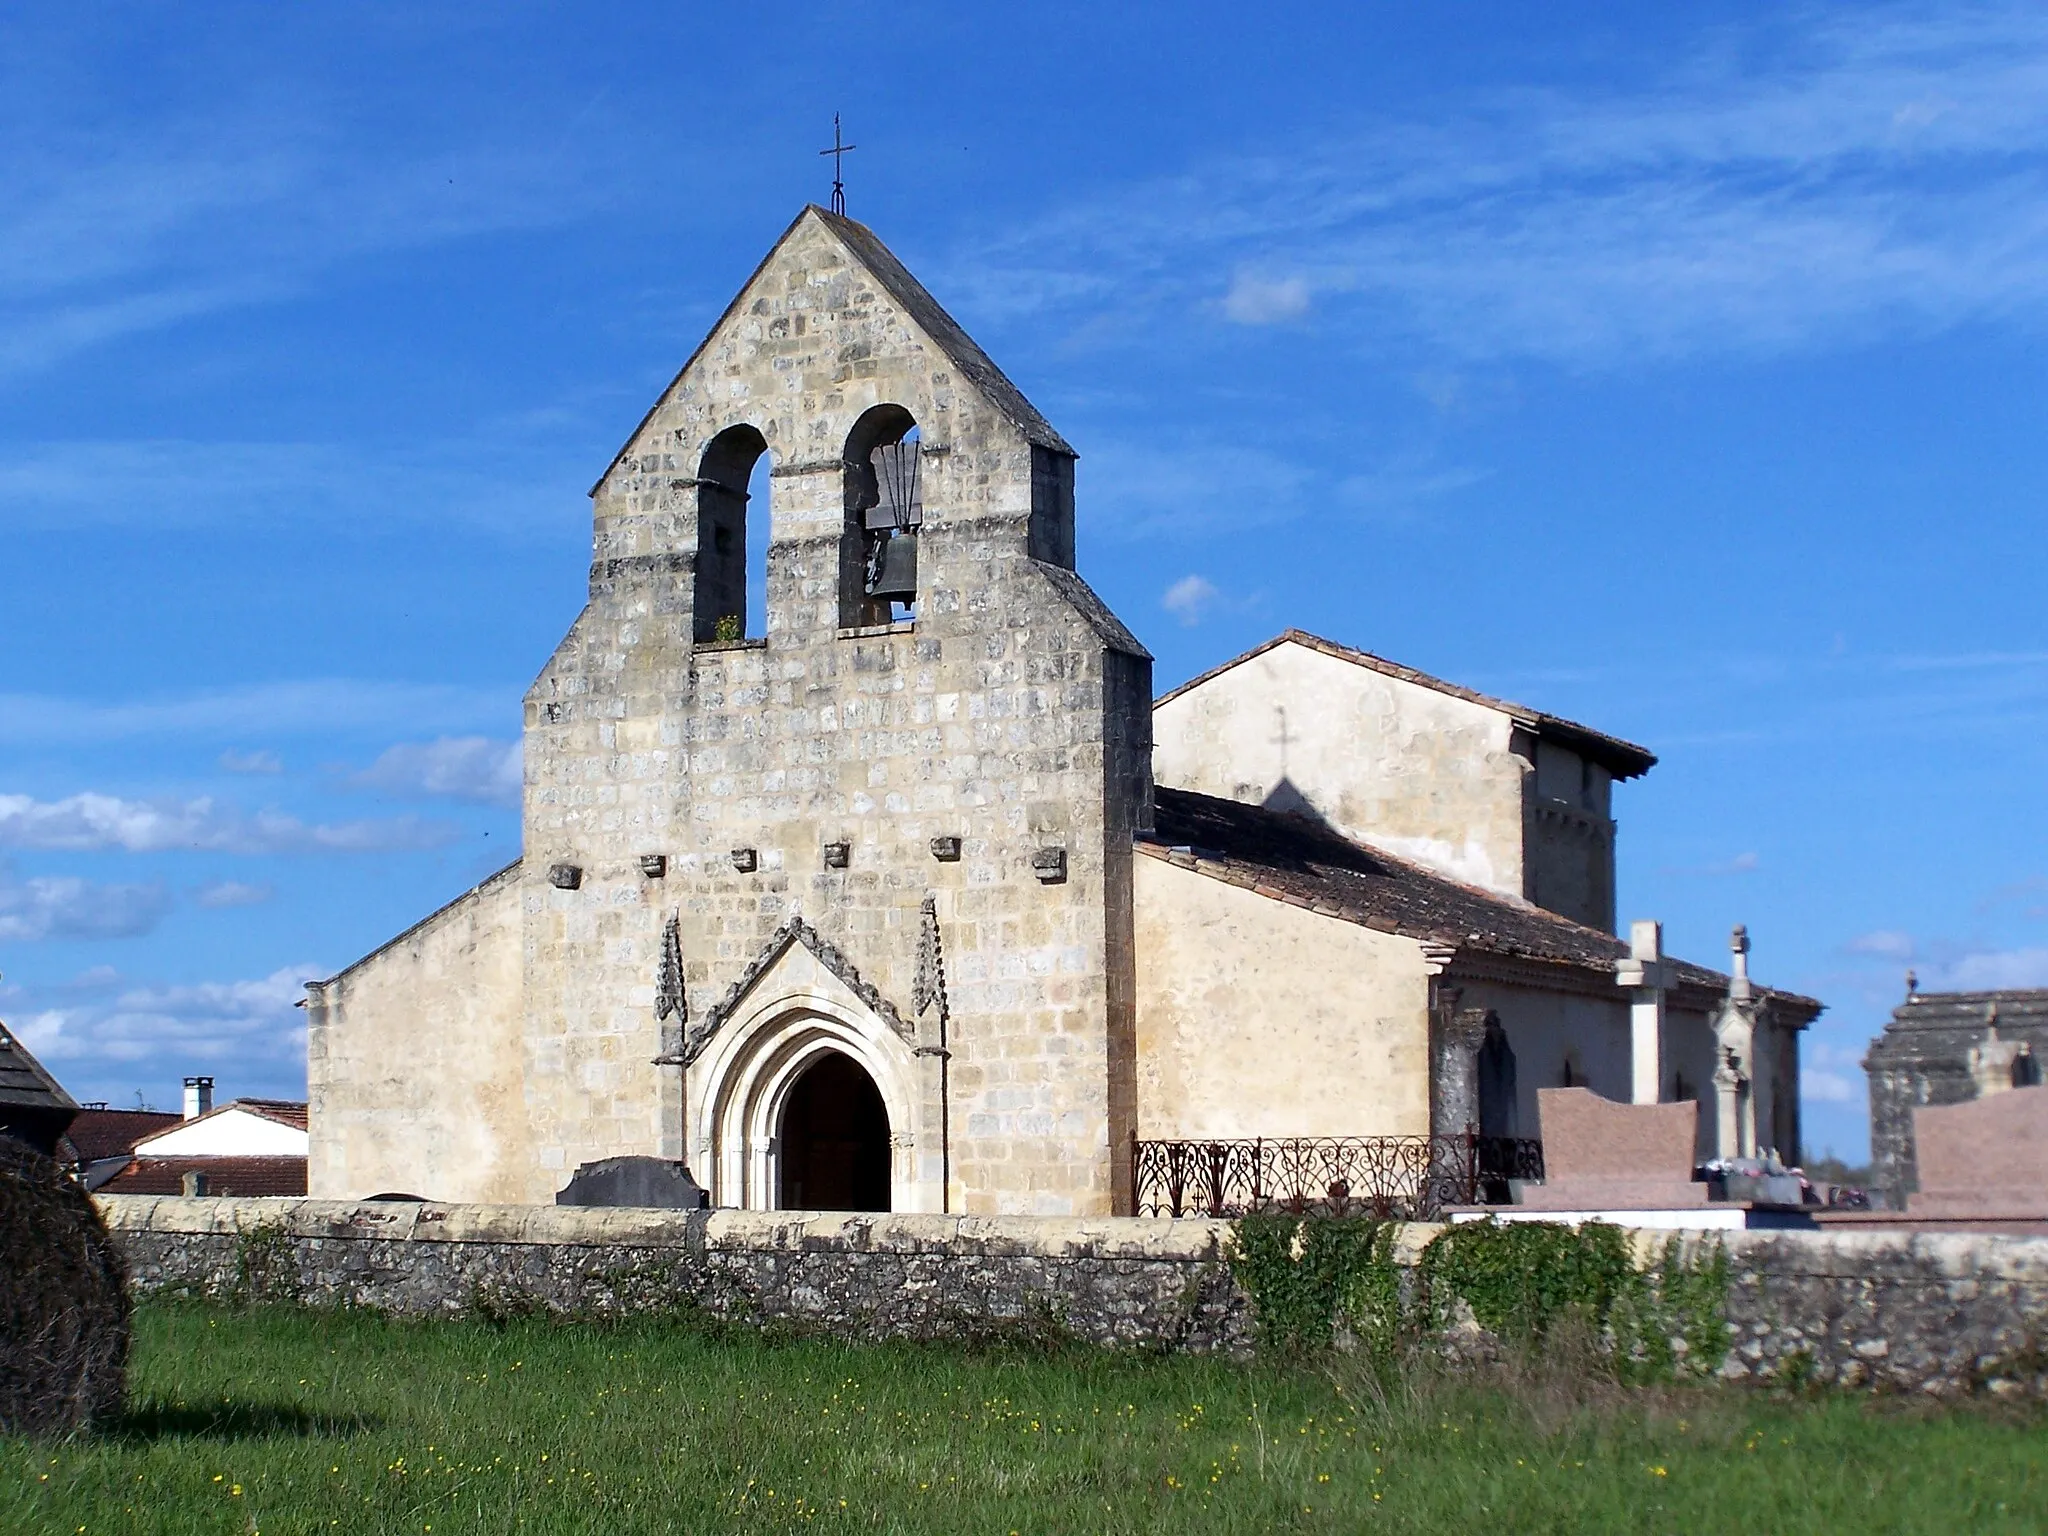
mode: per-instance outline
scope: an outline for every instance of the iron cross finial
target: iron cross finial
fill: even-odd
[[[842,174],[842,154],[855,150],[859,146],[842,142],[840,114],[834,113],[834,145],[819,151],[820,155],[831,155],[835,162],[830,207],[833,214],[845,216],[845,204]]]

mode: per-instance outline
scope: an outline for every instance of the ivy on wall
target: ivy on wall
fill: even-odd
[[[1489,1220],[1448,1226],[1429,1242],[1412,1271],[1394,1261],[1395,1223],[1256,1214],[1235,1225],[1231,1271],[1251,1298],[1261,1347],[1276,1353],[1302,1353],[1348,1343],[1377,1355],[1391,1355],[1405,1342],[1441,1338],[1465,1315],[1504,1345],[1538,1345],[1563,1319],[1578,1318],[1604,1342],[1618,1376],[1632,1380],[1666,1379],[1679,1374],[1712,1374],[1727,1355],[1728,1259],[1718,1240],[1690,1256],[1674,1235],[1647,1266],[1639,1266],[1624,1229],[1604,1224],[1500,1223]]]

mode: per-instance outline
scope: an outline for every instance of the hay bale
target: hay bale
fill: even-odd
[[[122,1409],[130,1335],[130,1315],[124,1265],[89,1195],[51,1159],[8,1137],[0,1136],[0,1434],[63,1434],[112,1417]]]

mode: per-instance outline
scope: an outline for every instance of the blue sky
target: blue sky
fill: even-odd
[[[1760,976],[1829,1002],[1805,1053],[1810,1146],[1864,1150],[1861,1051],[1916,964],[1926,986],[2048,985],[2048,618],[2042,603],[2048,458],[2048,14],[2022,6],[1417,6],[933,7],[614,5],[395,6],[11,5],[0,30],[0,738],[0,1010],[82,1097],[173,1102],[183,1072],[212,1071],[226,1093],[302,1091],[297,981],[344,965],[516,854],[516,701],[580,605],[591,481],[799,205],[826,195],[831,113],[847,114],[849,199],[1079,449],[1081,569],[1156,651],[1161,690],[1291,623],[1643,742],[1664,761],[1620,793],[1622,915],[1662,917],[1674,950],[1711,963],[1746,920]]]

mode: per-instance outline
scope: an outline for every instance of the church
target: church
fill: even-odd
[[[1798,1150],[1798,1036],[1820,1004],[1750,983],[1740,932],[1730,975],[1668,958],[1653,922],[1616,936],[1614,788],[1654,765],[1642,747],[1294,630],[1155,700],[1148,651],[1075,571],[1076,451],[866,227],[813,205],[789,227],[596,482],[588,602],[524,698],[523,857],[307,994],[312,1195],[550,1204],[582,1165],[627,1155],[684,1161],[717,1206],[1096,1216],[1156,1208],[1140,1185],[1148,1147],[1338,1138],[1535,1137],[1537,1088],[1578,1083],[1619,1101],[1698,1100],[1701,1154]],[[753,612],[745,572],[766,540],[766,602]]]

